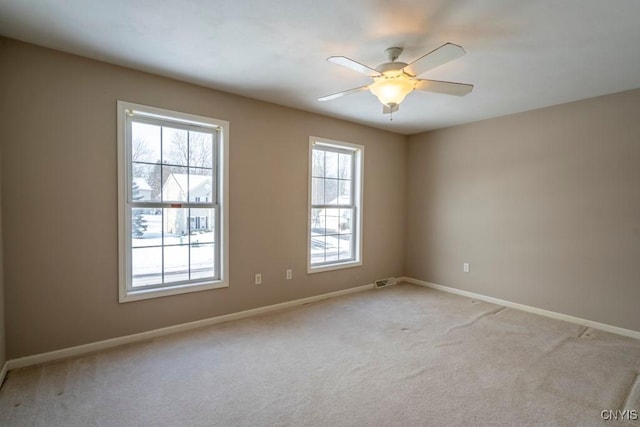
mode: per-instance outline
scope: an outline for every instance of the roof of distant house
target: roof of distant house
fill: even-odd
[[[172,173],[169,177],[173,177],[175,181],[181,189],[184,192],[187,187],[187,183],[189,184],[188,187],[190,192],[195,190],[208,184],[211,187],[211,175],[193,175]],[[212,188],[205,188],[210,191]]]

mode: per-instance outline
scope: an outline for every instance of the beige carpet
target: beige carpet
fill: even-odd
[[[0,393],[0,426],[397,426],[544,425],[549,426],[640,425],[640,421],[602,421],[602,410],[640,409],[640,341],[411,285],[401,285],[354,294],[253,318],[241,320],[59,362],[11,371]]]

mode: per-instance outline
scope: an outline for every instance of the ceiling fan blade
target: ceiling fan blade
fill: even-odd
[[[389,105],[383,105],[383,114],[391,114],[398,111],[399,109],[399,105],[395,104],[396,105],[387,106]]]
[[[330,62],[346,67],[363,74],[367,75],[371,77],[379,76],[380,72],[372,68],[348,58],[343,56],[332,56],[327,59]]]
[[[415,89],[425,91],[458,96],[463,96],[471,92],[474,86],[470,84],[466,84],[462,83],[441,81],[421,79],[417,81]]]
[[[443,45],[419,58],[410,64],[404,67],[403,71],[413,76],[417,76],[429,70],[444,64],[465,55],[465,51],[461,46],[450,43],[447,43]]]
[[[369,86],[363,86],[361,87],[355,88],[336,93],[319,98],[318,97],[318,101],[328,101],[354,93],[367,90]]]

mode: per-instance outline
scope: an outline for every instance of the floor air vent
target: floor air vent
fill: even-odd
[[[374,282],[375,286],[375,288],[380,288],[385,287],[391,285],[395,285],[396,283],[396,279],[392,277],[392,278],[381,279]]]

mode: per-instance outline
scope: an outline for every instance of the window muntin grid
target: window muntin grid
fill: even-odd
[[[119,252],[119,301],[123,302],[228,286],[228,206],[228,122],[126,102],[118,100],[118,158]],[[182,142],[181,151],[170,145],[176,138]],[[172,192],[167,185],[169,177],[175,178]],[[146,142],[137,140],[146,135]]]
[[[326,145],[319,143],[314,143],[311,149],[310,181],[309,258],[310,268],[318,268],[353,262],[358,259],[357,246],[359,239],[359,219],[357,201],[358,190],[355,186],[358,184],[357,173],[358,152],[350,147],[343,148],[336,145]]]

